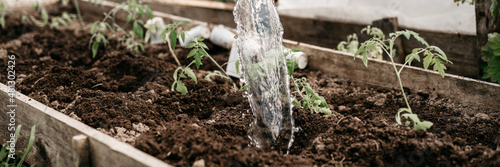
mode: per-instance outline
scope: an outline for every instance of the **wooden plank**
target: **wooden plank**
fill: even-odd
[[[500,86],[497,84],[480,81],[469,78],[448,74],[443,78],[436,72],[415,67],[408,67],[402,73],[402,78],[405,86],[413,90],[430,93],[435,91],[443,97],[455,100],[466,105],[496,109],[500,108],[500,103],[496,103],[500,97]],[[309,55],[309,59],[308,68],[314,69],[329,73],[335,74],[343,78],[362,84],[386,87],[391,88],[398,88],[397,82],[394,76],[392,67],[387,61],[371,60],[368,68],[364,67],[360,60],[354,61],[352,55],[330,49],[333,46],[326,48],[309,44],[301,43],[290,40],[284,40],[284,45],[288,47],[297,48],[302,50]],[[334,27],[333,30],[348,34],[361,31],[360,30],[366,26],[360,25],[330,22],[307,19],[293,18],[285,16],[281,16],[283,27],[290,27],[285,33],[285,38],[289,39],[286,35],[288,31],[296,32],[294,38],[304,38],[300,41],[308,41],[312,43],[318,43],[329,40],[346,40],[335,37],[335,33],[328,34],[329,36],[321,36],[321,31],[333,31],[328,29]],[[441,40],[445,42],[438,44],[433,44],[442,48],[448,55],[450,60],[455,61],[446,72],[449,73],[453,70],[465,72],[469,72],[470,68],[465,67],[467,63],[473,62],[473,59],[465,60],[459,60],[470,58],[465,56],[459,57],[455,55],[467,54],[471,55],[474,51],[473,47],[469,45],[471,41],[474,42],[475,36],[468,36],[457,34],[447,34],[432,32],[417,31],[420,35],[426,39]],[[420,47],[416,40],[403,41],[403,46],[406,53],[411,52],[410,48]],[[166,19],[172,21],[187,19],[179,16],[172,17],[166,13],[156,12],[155,15],[160,15]],[[313,24],[323,25],[316,28],[305,29],[299,25],[303,24]],[[361,40],[366,40],[367,37],[360,36]],[[312,38],[303,37],[304,33]],[[212,23],[205,23],[201,21],[196,21],[199,23],[208,24]],[[304,31],[301,35],[299,31]],[[473,63],[468,65],[473,67]],[[162,6],[161,3],[156,6]],[[284,24],[291,24],[287,26]]]
[[[165,4],[172,4],[182,6],[188,6],[201,8],[205,8],[223,10],[233,10],[235,5],[234,3],[228,3],[220,2],[212,0],[144,0],[142,1],[146,3]]]
[[[477,0],[475,2],[476,24],[476,35],[475,54],[478,60],[476,63],[478,67],[480,63],[485,63],[481,59],[482,52],[480,48],[487,44],[488,40],[488,34],[495,32],[500,32],[500,14],[497,14],[495,18],[492,15],[490,9],[492,5],[492,0]],[[483,71],[478,69],[477,73],[478,77],[482,77]],[[498,5],[497,8],[500,8]]]
[[[475,106],[480,108],[499,109],[500,105],[497,100],[500,99],[500,85],[496,84],[472,79],[447,73],[444,79],[436,72],[415,67],[406,67],[401,74],[404,87],[411,89],[412,91],[429,93],[436,92],[442,97],[454,100],[464,105]],[[392,65],[386,61],[370,59],[368,63],[368,68],[365,67],[360,59],[354,60],[353,54],[348,54],[330,49],[312,45],[295,42],[296,41],[284,40],[284,46],[292,48],[296,48],[301,50],[308,55],[309,59],[308,68],[319,70],[323,72],[334,74],[342,78],[366,85],[372,85],[390,88],[395,88],[399,89]],[[401,64],[396,65],[399,68]]]
[[[38,146],[34,148],[27,161],[42,166],[55,166],[57,153],[60,153],[59,162],[62,166],[73,166],[75,160],[72,157],[73,153],[72,140],[75,135],[83,135],[87,137],[90,150],[90,160],[91,166],[169,166],[169,165],[124,143],[118,141],[92,128],[36,101],[22,94],[17,94],[17,110],[16,117],[17,124],[23,124],[22,136],[26,137],[29,132],[29,128],[38,121],[40,122],[36,132]],[[484,82],[449,74],[443,79],[435,72],[413,67],[409,67],[403,71],[402,76],[404,86],[409,88],[413,91],[430,92],[436,91],[442,97],[452,99],[465,105],[496,109],[500,108],[498,101],[500,97],[500,85]],[[326,48],[286,40],[283,42],[286,46],[300,49],[309,55],[309,68],[338,75],[340,77],[362,84],[379,86],[391,88],[397,88],[396,79],[393,74],[393,69],[388,62],[376,60],[370,60],[368,68],[364,67],[360,60],[353,61],[354,56]],[[0,84],[0,108],[6,112],[8,100],[7,86]],[[173,20],[186,19],[181,17],[173,16],[164,13],[157,12],[153,14]],[[5,112],[0,112],[0,122],[8,122],[9,116]],[[4,136],[9,134],[6,128],[0,128],[1,142],[5,142]],[[88,7],[85,11],[92,9],[97,11],[102,9]],[[203,22],[194,21],[198,24]]]
[[[280,16],[282,24],[284,28],[284,38],[324,47],[331,48],[335,48],[341,41],[345,41],[348,35],[355,33],[359,35],[360,41],[366,40],[367,36],[360,35],[360,30],[367,26],[362,24],[336,22],[325,18],[309,19],[311,18],[303,18],[281,14]],[[479,69],[480,54],[473,51],[476,44],[476,38],[472,35],[450,34],[426,31],[414,30],[427,40],[429,44],[441,47],[444,52],[448,54],[448,59],[455,63],[450,65],[447,72],[453,74],[474,78],[480,78],[478,75],[480,68]],[[154,10],[211,23],[214,24],[222,24],[229,27],[236,27],[232,12],[231,3],[226,3],[226,7],[218,7],[219,5],[208,4],[198,0],[188,0],[184,1],[172,0],[150,0],[145,2],[149,3]],[[411,40],[410,41],[402,40],[405,55],[411,53],[412,49],[420,46],[417,41]],[[400,59],[400,62],[404,59]]]
[[[31,165],[35,164],[39,166],[55,166],[57,154],[59,153],[59,162],[60,166],[74,166],[75,162],[73,158],[72,140],[75,135],[84,135],[88,137],[90,156],[90,165],[96,167],[123,166],[170,166],[158,159],[135,148],[128,144],[119,141],[95,129],[69,117],[18,92],[16,98],[16,125],[23,125],[21,136],[22,139],[27,137],[31,126],[38,122],[40,123],[36,130],[36,140],[37,144],[27,160]],[[7,111],[9,103],[8,88],[5,84],[0,84],[0,107],[2,111]],[[7,112],[0,112],[0,121],[3,125],[0,129],[0,133],[2,137],[2,143],[8,140],[2,136],[7,136],[11,133],[7,129],[7,124],[10,118]],[[20,144],[17,149],[21,149]]]

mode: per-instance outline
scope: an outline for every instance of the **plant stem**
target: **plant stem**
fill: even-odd
[[[294,84],[294,86],[299,95],[303,100],[304,98],[301,91],[300,90],[295,79],[294,79],[293,75],[290,75],[290,77],[292,80]],[[302,107],[301,105],[300,107]]]
[[[79,7],[77,0],[73,0],[73,2],[77,11],[79,22],[80,20],[80,25],[82,30],[84,30],[84,24],[83,20]]]
[[[233,85],[234,87],[238,89],[237,85],[234,83],[234,82],[229,76],[223,68],[210,56],[207,56],[222,72],[225,76],[227,76]]]
[[[178,65],[178,66],[182,66],[176,55],[173,51],[173,49],[172,49],[170,40],[166,40],[167,42],[170,53],[171,53],[175,60]]]
[[[391,55],[392,55],[392,50],[391,48],[394,46],[390,45],[390,55],[389,57],[391,61],[393,67],[395,71],[401,91],[407,107],[409,110],[411,114],[412,112],[412,111],[406,96],[403,86],[401,79],[400,74],[398,71],[394,61]]]

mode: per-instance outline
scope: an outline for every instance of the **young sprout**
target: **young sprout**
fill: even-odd
[[[144,22],[140,18],[147,16],[149,19],[152,18],[152,11],[148,5],[143,5],[140,1],[134,0],[127,0],[109,11],[108,13],[104,13],[105,18],[101,21],[94,22],[91,28],[91,32],[92,36],[89,42],[89,46],[91,46],[93,59],[96,55],[101,42],[103,43],[105,48],[107,39],[105,35],[108,29],[115,35],[112,37],[116,37],[117,32],[123,32],[123,35],[119,38],[121,44],[126,46],[127,50],[133,50],[137,52],[143,51],[144,49],[143,43],[136,41],[136,36],[142,41],[144,33],[142,26],[144,26]],[[115,16],[118,11],[123,11],[127,13],[126,24],[132,22],[132,31],[126,32],[125,33],[124,29],[115,22]],[[90,1],[90,3],[98,3],[102,1],[96,0],[94,1]],[[111,24],[108,23],[108,18],[111,22]]]
[[[0,27],[5,28],[5,24],[6,20],[5,21],[6,12],[8,9],[11,13],[13,11],[7,7],[9,6],[7,6],[3,1],[1,2],[0,3]]]
[[[345,41],[341,41],[337,46],[337,50],[353,54],[357,52],[358,51],[359,43],[358,38],[356,34],[352,34],[347,36],[347,42]],[[362,31],[363,34],[363,30],[369,35],[374,36],[372,37],[384,38],[384,33],[379,29],[375,27],[370,28],[372,29],[363,29]],[[370,50],[369,53],[369,57],[372,58],[382,60],[383,51],[382,50],[378,45],[376,50]]]
[[[412,121],[415,130],[421,129],[425,130],[431,127],[433,124],[428,121],[421,121],[416,114],[413,113],[410,106],[403,87],[400,75],[402,70],[416,60],[420,62],[421,59],[420,54],[424,55],[423,62],[424,68],[427,69],[432,65],[434,71],[438,71],[443,78],[444,76],[446,68],[445,63],[452,63],[447,58],[444,52],[438,47],[429,45],[426,41],[415,32],[409,30],[399,31],[389,34],[389,39],[379,33],[378,30],[368,26],[361,31],[373,36],[372,38],[362,43],[355,55],[354,59],[356,59],[357,55],[361,55],[363,63],[367,68],[368,63],[369,51],[378,49],[377,47],[381,48],[389,58],[397,78],[406,106],[405,108],[400,108],[396,115],[396,121],[398,124],[402,124],[401,119],[402,117],[406,119],[405,125],[410,126]],[[405,59],[405,63],[398,69],[394,60],[396,51],[395,51],[394,47],[396,39],[401,36],[403,36],[408,39],[412,37],[422,44],[424,48],[415,48]]]
[[[331,114],[332,112],[328,106],[324,97],[319,95],[310,85],[305,77],[300,78],[296,79],[292,75],[294,71],[298,66],[297,62],[293,57],[286,59],[287,63],[288,73],[290,77],[294,84],[294,89],[292,93],[295,96],[293,101],[294,105],[311,111],[311,113],[316,113]],[[287,57],[291,56],[295,52],[300,52],[300,50],[292,48],[285,52],[284,51],[284,56]],[[300,99],[297,98],[300,97]]]
[[[24,149],[24,153],[16,154],[17,153],[12,153],[8,148],[7,143],[2,144],[2,148],[0,151],[0,166],[11,166],[22,167],[24,162],[27,158],[28,154],[32,149],[35,144],[35,137],[36,127],[40,124],[37,122],[36,124],[32,126],[30,133],[23,147]],[[14,135],[14,143],[16,143],[17,142],[20,135],[20,131],[22,127],[22,125],[18,125],[16,128]],[[13,160],[11,163],[11,159]]]
[[[147,42],[151,39],[150,43],[153,44],[162,43],[163,41],[160,37],[163,31],[166,27],[166,26],[161,17],[154,17],[154,18],[147,21],[145,25],[144,25],[147,30],[145,34],[144,41]]]
[[[34,22],[37,26],[42,27],[48,25],[52,28],[54,28],[59,29],[61,24],[62,26],[67,27],[73,24],[72,19],[76,18],[76,15],[72,14],[68,14],[67,12],[63,12],[61,16],[56,16],[51,19],[48,14],[46,10],[40,3],[37,2],[32,5],[32,9],[37,11],[40,12],[41,20],[41,21],[37,19],[33,16],[29,14],[29,20],[27,16],[22,16],[22,21],[28,22],[29,23]]]
[[[222,67],[207,53],[208,47],[204,42],[204,37],[193,38],[190,34],[185,32],[182,28],[178,27],[182,24],[188,24],[191,22],[182,20],[171,24],[167,25],[161,36],[161,39],[168,43],[169,50],[180,67],[174,72],[174,82],[171,89],[182,93],[183,94],[187,94],[188,91],[187,88],[181,79],[189,77],[190,78],[197,83],[197,79],[192,70],[189,66],[195,65],[198,70],[202,64],[202,60],[206,57],[210,59],[219,69],[208,76],[220,76],[229,80],[237,90],[238,88],[237,86]],[[192,38],[192,42],[187,45],[185,49],[192,49],[188,54],[187,58],[193,58],[193,61],[184,68],[182,66],[177,57],[173,51],[175,48],[178,41],[177,37],[181,39],[181,41],[185,41],[187,35]]]

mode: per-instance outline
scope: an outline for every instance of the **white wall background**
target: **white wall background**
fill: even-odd
[[[387,17],[397,17],[401,27],[415,29],[451,33],[458,33],[472,35],[476,35],[475,12],[474,5],[462,4],[459,6],[451,0],[279,0],[278,10],[281,14],[290,15],[298,17],[311,18],[335,21],[348,23],[371,24],[373,20],[378,20]]]

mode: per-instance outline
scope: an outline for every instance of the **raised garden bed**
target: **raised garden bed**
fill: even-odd
[[[155,166],[166,165],[157,159],[176,166],[190,166],[202,164],[209,166],[275,166],[279,165],[310,166],[314,165],[379,166],[411,165],[444,166],[468,165],[473,166],[500,166],[500,137],[499,98],[500,86],[448,74],[443,80],[435,73],[415,68],[408,69],[403,75],[413,109],[422,119],[432,121],[435,125],[427,131],[415,131],[406,127],[395,125],[394,116],[397,109],[404,105],[401,93],[395,89],[395,81],[389,72],[389,65],[381,61],[370,61],[371,66],[367,69],[363,67],[361,61],[353,61],[353,56],[320,47],[286,41],[285,45],[303,50],[310,57],[309,68],[296,72],[295,77],[306,76],[313,88],[326,98],[333,114],[328,116],[314,114],[302,109],[294,108],[295,125],[300,127],[289,155],[281,155],[276,152],[267,152],[248,145],[247,130],[252,117],[247,100],[224,79],[216,79],[214,83],[202,80],[198,83],[186,82],[190,91],[186,96],[169,89],[173,81],[172,74],[177,67],[165,45],[146,45],[146,51],[141,53],[129,52],[115,41],[111,41],[106,52],[100,52],[94,60],[88,45],[90,34],[73,28],[62,30],[35,27],[19,24],[13,17],[8,19],[8,28],[0,30],[2,34],[9,34],[0,44],[1,69],[7,69],[7,55],[16,55],[17,90],[30,97],[18,95],[18,120],[25,127],[22,134],[28,134],[28,127],[40,119],[36,149],[28,163],[55,164],[57,152],[61,152],[60,163],[64,166],[70,166],[75,162],[71,157],[73,136],[80,134],[87,136],[90,150],[89,163],[93,166],[125,165],[138,166]],[[211,45],[209,53],[221,64],[227,61],[228,55],[227,50]],[[208,60],[197,73],[201,79],[208,71],[216,69]],[[185,58],[188,51],[178,48],[175,52],[181,57],[181,63],[186,64],[192,61]],[[2,84],[1,105],[3,111],[7,99],[6,86]],[[8,115],[2,111],[0,122],[7,122]],[[2,128],[2,143],[7,132]],[[6,77],[1,77],[0,81],[6,84]],[[130,144],[120,143],[108,136]],[[67,115],[87,125],[71,119]],[[31,31],[18,31],[25,28]]]

